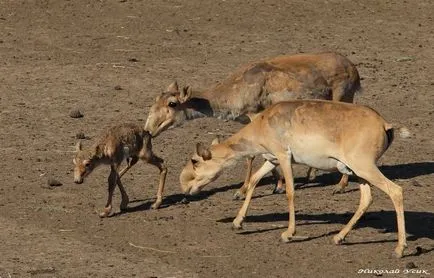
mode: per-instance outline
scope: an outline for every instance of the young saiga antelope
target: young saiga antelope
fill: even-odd
[[[281,236],[283,241],[288,242],[295,234],[295,217],[292,163],[305,164],[314,168],[356,175],[364,181],[360,185],[361,200],[357,210],[349,222],[333,239],[336,244],[341,243],[352,228],[368,208],[372,201],[370,185],[376,186],[390,197],[396,210],[398,227],[398,244],[395,250],[397,256],[401,257],[406,244],[402,188],[384,176],[376,166],[376,162],[394,140],[394,128],[389,124],[375,111],[365,106],[336,102],[313,100],[302,100],[279,103],[268,108],[245,127],[222,143],[217,143],[208,148],[198,143],[195,153],[180,175],[180,181],[183,192],[187,194],[194,194],[200,191],[204,186],[217,178],[224,169],[233,166],[237,161],[247,156],[265,154],[269,157],[262,168],[254,175],[248,187],[247,198],[234,223],[235,227],[240,227],[256,184],[259,179],[274,168],[273,158],[280,164],[285,178],[289,213],[288,229]]]
[[[242,66],[220,83],[202,92],[192,90],[188,86],[179,91],[177,83],[171,84],[163,94],[159,95],[150,110],[145,126],[152,136],[156,136],[164,130],[181,125],[185,121],[203,117],[212,117],[227,120],[236,120],[248,117],[251,121],[260,112],[271,105],[279,102],[300,99],[321,99],[353,103],[355,93],[360,89],[360,80],[358,72],[354,64],[348,58],[336,53],[318,53],[310,54],[284,55],[258,61]],[[244,184],[234,197],[242,197],[245,193],[252,169],[252,158],[247,158],[247,172]],[[341,192],[348,182],[348,175],[343,175],[334,192]],[[283,192],[282,180],[280,179],[275,191]],[[314,177],[310,168],[307,175],[309,180]]]
[[[73,162],[75,166],[74,171],[74,183],[81,184],[86,176],[90,174],[96,167],[102,164],[106,164],[110,165],[111,169],[108,179],[108,199],[105,207],[99,217],[108,217],[112,209],[112,197],[116,185],[118,185],[121,195],[121,202],[120,207],[121,211],[126,209],[129,202],[128,196],[122,184],[120,179],[139,159],[155,166],[160,170],[160,175],[156,201],[151,207],[155,209],[161,205],[167,170],[163,160],[155,155],[152,151],[151,137],[149,133],[142,128],[134,124],[122,124],[110,128],[103,133],[92,147],[83,150],[80,142],[77,143],[76,150],[77,152]],[[125,159],[128,165],[120,171],[119,170],[121,164]]]

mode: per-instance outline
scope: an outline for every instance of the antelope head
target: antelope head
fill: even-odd
[[[82,145],[79,141],[76,146],[76,155],[73,160],[74,166],[74,182],[78,184],[84,183],[83,182],[85,177],[91,173],[95,167],[96,166],[96,162],[94,158],[93,159],[94,155],[90,152],[82,149]]]
[[[175,81],[168,87],[166,91],[157,97],[155,102],[150,109],[145,126],[145,129],[154,137],[163,131],[181,124],[186,120],[185,111],[186,107],[184,103],[191,98],[192,91],[189,86],[183,88],[182,91],[179,91],[177,82]]]
[[[225,157],[220,154],[217,157],[216,152],[221,152],[222,149],[225,154],[223,143],[218,145],[218,140],[214,140],[211,146],[213,149],[206,147],[199,142],[196,146],[196,151],[183,169],[180,175],[180,180],[181,188],[184,194],[194,195],[201,191],[202,188],[213,181],[218,178],[223,169],[224,165],[226,161]]]

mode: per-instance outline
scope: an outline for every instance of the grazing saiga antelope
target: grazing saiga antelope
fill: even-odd
[[[280,56],[249,64],[242,67],[221,83],[211,89],[201,92],[194,92],[189,86],[185,87],[180,91],[176,82],[172,83],[163,94],[159,95],[150,110],[145,126],[152,136],[156,136],[161,132],[169,128],[177,126],[188,120],[203,117],[212,117],[229,120],[241,119],[246,116],[251,120],[260,112],[272,104],[282,101],[298,99],[319,99],[348,102],[353,102],[355,92],[360,89],[360,79],[356,67],[344,56],[334,53],[322,53],[320,54],[304,54]],[[247,162],[247,174],[244,184],[234,197],[244,196],[250,178],[253,158],[249,158]],[[343,175],[334,192],[340,192],[348,183],[348,175]],[[281,178],[278,183],[277,192],[283,191]],[[308,180],[311,173],[311,168],[308,172]]]
[[[152,150],[151,135],[140,126],[133,124],[121,124],[108,129],[102,134],[94,145],[87,149],[83,150],[80,142],[77,143],[76,148],[77,153],[73,160],[74,166],[74,183],[81,184],[86,176],[90,174],[96,167],[102,164],[106,164],[110,165],[111,169],[108,179],[108,199],[105,207],[99,217],[108,217],[112,209],[112,195],[117,183],[121,194],[121,202],[120,207],[121,211],[127,209],[129,199],[120,179],[139,159],[155,166],[160,170],[160,176],[156,202],[153,203],[152,208],[156,209],[161,205],[167,170],[163,160],[155,155]],[[125,159],[128,165],[120,171],[119,170],[121,164]]]
[[[186,194],[194,194],[200,191],[204,186],[217,178],[224,169],[232,166],[239,160],[248,156],[265,154],[269,157],[262,167],[253,175],[248,187],[246,199],[233,224],[239,229],[247,211],[255,185],[263,176],[274,168],[273,159],[277,160],[281,167],[285,178],[289,213],[288,229],[281,236],[283,241],[288,242],[295,234],[295,217],[292,163],[304,164],[314,168],[332,171],[338,171],[345,175],[353,174],[362,179],[360,186],[361,197],[359,207],[349,222],[334,238],[335,244],[340,244],[352,228],[368,208],[372,201],[370,185],[376,186],[383,191],[391,198],[397,214],[398,232],[398,244],[395,250],[397,256],[401,257],[406,244],[402,188],[384,176],[375,165],[377,161],[394,140],[394,128],[383,119],[377,112],[366,106],[337,102],[314,100],[298,100],[279,103],[270,107],[260,114],[249,124],[222,143],[215,143],[208,148],[199,143],[196,147],[196,152],[180,174],[181,190]],[[410,133],[402,128],[401,138]]]

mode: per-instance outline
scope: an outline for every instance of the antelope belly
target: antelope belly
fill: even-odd
[[[325,156],[321,154],[316,154],[313,152],[297,152],[291,151],[289,150],[295,163],[302,164],[315,168],[328,171],[334,171],[337,169],[337,165],[338,161],[335,159],[328,156]]]

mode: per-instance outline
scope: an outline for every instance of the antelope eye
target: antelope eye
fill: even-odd
[[[198,161],[195,159],[191,159],[192,164],[195,165]]]
[[[168,106],[173,108],[174,107],[178,106],[177,105],[177,103],[175,102],[169,102]]]

